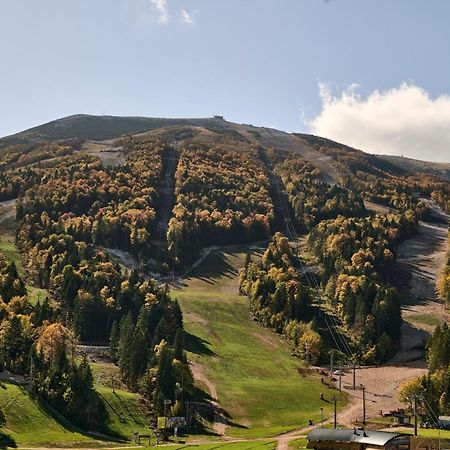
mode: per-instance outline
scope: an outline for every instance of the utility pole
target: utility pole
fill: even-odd
[[[321,412],[321,428],[323,428],[324,415],[323,412],[323,407],[320,408]]]
[[[417,396],[418,395],[414,394],[414,405],[413,409],[414,413],[414,436],[416,436],[416,438],[418,434],[417,419]]]
[[[333,362],[334,356],[334,350],[333,348],[330,352],[330,373],[332,377],[333,373],[333,364],[334,360]]]
[[[360,387],[362,391],[363,410],[363,425],[367,424],[366,423],[366,413],[365,396],[365,387],[362,383],[360,386]]]
[[[337,427],[337,402],[335,394],[333,397],[334,405],[334,429],[338,428]]]
[[[173,402],[169,399],[165,398],[164,401],[164,416],[165,428],[167,428],[167,407]]]
[[[356,368],[354,364],[352,368],[353,370],[353,390],[356,390]]]
[[[33,387],[33,378],[34,362],[33,357],[31,354],[30,361],[30,385],[32,389]]]
[[[341,393],[342,389],[342,364],[340,364],[339,369],[339,390]]]

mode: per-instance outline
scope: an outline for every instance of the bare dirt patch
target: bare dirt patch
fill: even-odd
[[[366,200],[364,200],[364,204],[366,208],[367,209],[376,213],[377,214],[387,214],[391,212],[396,211],[394,209],[377,203]]]
[[[208,390],[212,400],[211,403],[213,409],[214,417],[213,430],[219,435],[225,437],[225,432],[228,427],[228,422],[223,410],[220,406],[218,400],[218,396],[216,386],[213,382],[210,381],[205,372],[204,368],[201,364],[191,361],[190,363],[192,372],[194,376],[195,380],[203,384]]]
[[[130,253],[116,249],[110,248],[106,248],[107,247],[104,248],[107,253],[111,255],[118,260],[120,264],[121,264],[128,269],[133,270],[138,268],[139,264],[136,260]]]
[[[15,223],[16,199],[0,202],[0,236],[13,237],[15,232]]]
[[[378,367],[362,368],[356,370],[356,384],[357,390],[353,390],[353,376],[351,370],[347,371],[342,378],[342,385],[343,389],[349,396],[350,405],[337,416],[338,422],[350,427],[355,420],[361,420],[362,416],[362,390],[359,388],[362,383],[366,389],[366,417],[380,417],[380,410],[385,412],[403,406],[397,398],[397,394],[400,386],[404,381],[423,375],[427,373],[427,367],[424,361],[419,361],[396,366],[391,365]]]
[[[257,332],[252,333],[252,335],[258,339],[263,345],[266,348],[270,349],[274,349],[278,348],[278,344],[274,341],[275,337],[274,337]]]
[[[88,141],[82,144],[82,151],[97,157],[101,160],[103,166],[108,167],[113,167],[121,165],[125,163],[125,156],[123,152],[123,148],[119,146],[115,146],[114,141]]]
[[[430,217],[425,221],[419,223],[418,234],[400,245],[397,251],[397,265],[393,281],[402,296],[402,312],[405,322],[402,327],[401,351],[394,357],[393,362],[402,362],[423,357],[425,344],[437,323],[450,322],[450,314],[445,309],[436,292],[436,282],[446,261],[448,228],[450,221],[450,217],[434,204],[429,204],[431,211]]]
[[[208,325],[209,322],[206,319],[195,313],[189,312],[185,312],[187,313],[183,313],[185,323],[186,322],[195,323],[199,323],[203,325]]]

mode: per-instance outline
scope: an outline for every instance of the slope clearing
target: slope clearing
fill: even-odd
[[[436,325],[445,322],[450,323],[450,314],[445,309],[443,303],[436,294],[436,282],[445,264],[447,249],[446,243],[450,221],[450,217],[437,206],[431,203],[431,210],[430,215],[426,221],[421,221],[417,235],[401,244],[397,253],[397,268],[395,272],[395,283],[402,295],[402,314],[405,322],[402,327],[402,349],[395,358],[395,362],[403,362],[423,357],[426,341],[432,333]]]
[[[22,258],[18,249],[15,243],[15,200],[10,200],[8,201],[0,202],[0,256],[4,256],[6,259],[14,262],[20,275],[23,277],[25,276],[25,268],[23,267]],[[38,300],[42,302],[47,295],[47,291],[28,284],[26,286],[31,304],[35,304]]]
[[[173,296],[178,298],[183,309],[187,338],[186,343],[195,374],[200,383],[218,403],[223,410],[223,416],[228,418],[227,423],[216,431],[221,430],[230,436],[247,437],[262,437],[273,436],[289,430],[305,427],[310,418],[316,422],[320,420],[322,407],[326,418],[332,411],[332,395],[338,392],[326,388],[314,372],[304,368],[301,361],[290,356],[286,342],[282,342],[280,337],[250,320],[246,298],[238,294],[238,269],[243,266],[248,247],[237,247],[212,251],[186,280],[184,285],[173,292]],[[326,402],[320,400],[320,392],[324,393]],[[339,400],[341,406],[346,400],[342,396]]]
[[[107,414],[107,419],[105,423],[105,427],[112,434],[124,440],[130,440],[135,432],[142,434],[148,434],[149,430],[149,420],[148,415],[144,406],[139,404],[139,399],[138,394],[128,391],[121,380],[119,368],[110,362],[90,362],[94,378],[94,385],[96,390],[102,398]]]
[[[4,436],[0,436],[0,445],[17,446],[65,447],[88,446],[101,446],[102,444],[85,435],[81,434],[62,418],[56,416],[44,405],[30,395],[26,389],[10,383],[3,382],[0,387],[0,406],[6,418],[6,425],[1,430]]]

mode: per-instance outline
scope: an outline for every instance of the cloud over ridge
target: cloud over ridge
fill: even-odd
[[[418,159],[450,162],[450,96],[442,95],[433,99],[426,90],[414,84],[403,83],[398,87],[382,91],[375,90],[365,97],[358,93],[359,85],[351,85],[337,96],[333,94],[327,84],[320,83],[319,88],[322,105],[322,111],[308,123],[311,133],[332,139],[359,149],[373,153],[402,155]]]

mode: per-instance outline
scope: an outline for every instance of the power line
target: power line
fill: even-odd
[[[279,180],[274,176],[282,212],[286,227],[287,234],[291,239],[298,243],[298,236],[291,220],[288,206],[285,198],[282,194],[281,184]],[[356,359],[355,355],[349,345],[340,333],[334,333],[332,327],[329,322],[326,312],[322,311],[322,313],[328,330],[338,350],[344,355],[347,354],[355,363]],[[324,306],[325,303],[322,297],[322,289],[314,276],[310,275],[307,267],[302,262],[299,252],[298,245],[295,252],[300,266],[309,286],[317,292],[320,306]],[[332,314],[329,318],[335,329],[338,329],[339,324]]]

